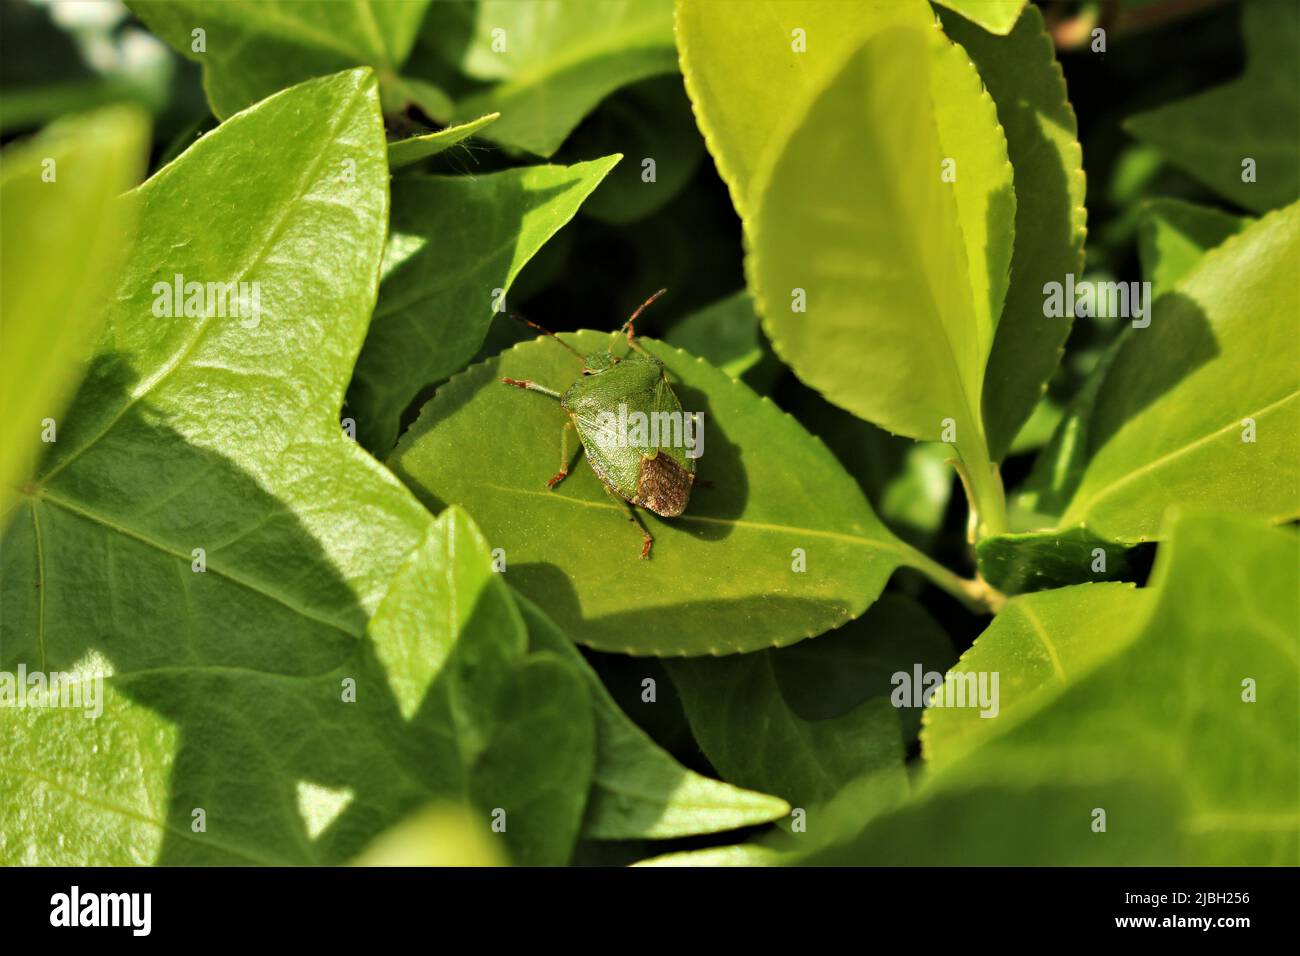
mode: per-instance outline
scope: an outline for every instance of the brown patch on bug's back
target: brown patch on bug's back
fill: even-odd
[[[672,517],[682,514],[687,504],[695,476],[684,469],[670,456],[661,453],[653,456],[643,456],[638,477],[636,498],[632,502],[665,517]]]

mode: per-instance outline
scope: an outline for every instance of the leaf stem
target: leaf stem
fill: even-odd
[[[908,547],[907,565],[924,574],[938,587],[958,600],[970,611],[985,614],[997,614],[1006,603],[1007,598],[978,574],[972,579],[963,578],[916,549]]]
[[[1004,533],[1007,529],[1005,495],[999,471],[989,458],[983,436],[979,435],[976,442],[956,447],[961,458],[949,460],[957,470],[972,514],[967,536],[973,545],[978,538]]]

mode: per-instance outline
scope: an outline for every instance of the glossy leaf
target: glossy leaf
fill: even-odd
[[[720,831],[767,822],[785,815],[789,809],[784,801],[767,795],[744,790],[695,774],[681,765],[624,714],[594,671],[570,641],[533,603],[519,596],[518,601],[528,628],[532,649],[557,655],[584,674],[594,704],[597,735],[597,757],[583,833],[586,838],[610,840],[660,839]]]
[[[1090,669],[1092,665],[1125,643],[1136,623],[1144,618],[1151,606],[1151,593],[1126,584],[1105,583],[1081,585],[1021,596],[1009,602],[949,673],[999,673],[999,701],[997,715],[983,718],[977,709],[928,706],[924,711],[921,739],[923,755],[932,767],[942,767],[965,756],[1043,695],[1056,695]]]
[[[993,587],[1004,594],[1012,595],[1092,582],[1139,580],[1144,568],[1149,568],[1149,562],[1144,562],[1139,549],[1128,548],[1098,536],[1083,525],[1056,530],[1029,531],[989,536],[977,542],[976,551],[979,574]]]
[[[998,119],[1004,129],[1015,182],[1015,246],[1011,263],[1010,282],[986,370],[982,398],[984,427],[993,461],[1002,459],[1043,394],[1047,381],[1058,364],[1070,326],[1069,318],[1045,318],[1043,288],[1047,282],[1064,282],[1067,273],[1082,274],[1086,213],[1084,206],[1085,184],[1076,122],[1054,46],[1037,7],[1030,5],[1008,30],[994,29],[984,20],[971,18],[1006,37],[996,37],[952,15],[942,17],[947,34],[966,49],[997,107]],[[991,13],[993,5],[983,3],[978,9]]]
[[[930,776],[907,807],[879,818],[852,845],[824,855],[819,862],[894,862],[930,828],[942,826],[946,835],[930,856],[930,862],[1060,863],[1198,865],[1285,865],[1300,853],[1300,729],[1295,720],[1300,698],[1294,675],[1300,651],[1294,601],[1300,586],[1300,546],[1293,530],[1274,530],[1251,518],[1190,517],[1177,521],[1160,556],[1147,612],[1122,625],[1111,587],[1072,591],[1079,601],[1096,599],[1079,613],[1101,611],[1118,631],[1062,682],[1049,681],[993,722],[982,743]],[[1017,653],[1019,628],[1005,626],[980,654],[985,665]],[[1106,811],[1105,832],[1095,830],[1098,807]],[[1042,595],[1029,599],[1036,604],[1072,600]],[[948,742],[958,751],[966,737],[951,737]]]
[[[1247,51],[1245,74],[1232,82],[1129,118],[1124,125],[1138,138],[1160,148],[1169,160],[1221,195],[1247,209],[1261,212],[1295,202],[1300,196],[1300,6],[1252,0],[1243,6],[1242,29]],[[1249,177],[1244,165],[1248,159],[1254,164]]]
[[[130,108],[113,108],[55,125],[33,140],[5,150],[0,198],[4,211],[0,241],[0,283],[4,287],[0,316],[0,420],[6,423],[0,445],[0,530],[19,500],[16,489],[27,481],[36,465],[46,418],[54,421],[56,441],[65,406],[82,375],[106,313],[120,264],[129,246],[135,215],[133,200],[119,198],[141,174],[148,124],[142,113]]]
[[[934,19],[926,3],[901,3],[893,0],[757,0],[746,5],[751,15],[738,17],[732,4],[676,0],[676,31],[684,80],[703,136],[738,213],[747,226],[754,212],[753,190],[757,174],[785,144],[788,124],[805,111],[809,100],[821,90],[848,58],[868,37],[899,23],[927,29]],[[800,37],[795,31],[801,31],[805,53],[796,49]]]
[[[905,743],[914,738],[920,713],[898,710],[889,701],[894,674],[920,664],[924,670],[944,670],[956,657],[948,638],[919,606],[896,595],[882,598],[861,617],[838,631],[785,648],[719,658],[667,662],[668,670],[680,692],[697,742],[724,779],[780,795],[793,805],[806,808],[833,800],[849,783],[868,774],[901,772]]]
[[[273,93],[307,79],[358,66],[371,66],[387,89],[397,83],[397,74],[411,49],[430,0],[215,0],[131,0],[129,7],[177,52],[203,66],[205,89],[214,113],[223,119]]]
[[[465,366],[479,348],[499,307],[509,311],[508,288],[522,267],[568,221],[620,157],[616,155],[571,166],[533,166],[479,176],[406,176],[393,183],[393,210],[378,301],[348,396],[347,413],[356,420],[358,440],[379,454],[390,451],[397,437],[400,416],[422,388],[439,382]]]
[[[994,106],[966,56],[934,27],[898,29],[872,37],[813,102],[758,187],[747,272],[773,348],[802,379],[834,403],[893,432],[932,441],[951,430],[972,481],[982,520],[997,531],[1001,522],[980,416],[983,376],[1006,288],[1015,204],[1009,163]],[[945,170],[955,171],[956,182],[944,182]]]
[[[644,346],[663,360],[684,410],[705,413],[704,444],[696,473],[713,487],[696,487],[686,513],[674,520],[643,516],[656,541],[650,560],[639,560],[642,536],[583,461],[551,492],[545,482],[558,468],[565,414],[552,398],[503,386],[499,378],[531,379],[553,389],[566,389],[579,374],[579,359],[551,340],[536,340],[516,347],[453,378],[437,392],[388,461],[400,477],[435,510],[452,503],[463,505],[507,557],[509,582],[538,605],[574,640],[603,650],[648,655],[718,654],[790,643],[856,617],[873,600],[897,565],[925,560],[886,531],[855,484],[821,444],[769,402],[698,359],[650,340]],[[603,349],[613,340],[608,334],[585,332],[563,338],[585,352]],[[800,548],[810,573],[795,571],[799,557]]]
[[[1293,333],[1300,300],[1291,265],[1300,253],[1300,203],[1270,215],[1204,256],[1173,290],[1154,304],[1150,328],[1131,330],[1107,371],[1088,423],[1091,454],[1060,525],[1082,524],[1111,541],[1132,543],[1156,537],[1166,508],[1176,504],[1202,505],[1279,520],[1300,517],[1300,342]],[[1254,421],[1255,441],[1246,441],[1246,418]]]
[[[669,0],[544,0],[523,4],[502,0],[480,0],[465,48],[459,52],[458,66],[471,77],[494,83],[486,89],[458,100],[454,117],[464,119],[497,110],[503,117],[485,136],[493,141],[546,157],[554,153],[577,125],[601,100],[622,86],[648,77],[677,70],[672,31],[672,9]]]
[[[387,210],[385,146],[373,77],[358,70],[300,85],[228,121],[139,188],[140,238],[123,276],[92,366],[49,456],[5,535],[0,591],[4,670],[108,670],[102,721],[64,710],[2,712],[3,752],[22,755],[23,773],[5,777],[3,845],[8,862],[304,862],[347,859],[391,817],[372,806],[406,811],[417,797],[394,764],[389,775],[367,773],[355,722],[373,719],[400,727],[398,712],[362,635],[393,574],[424,536],[428,516],[394,479],[340,432],[335,415],[375,297]],[[260,311],[251,316],[158,316],[156,282],[170,283],[177,272],[191,282],[259,282]],[[356,712],[339,706],[342,678],[380,679],[359,692]],[[329,826],[319,810],[340,810],[345,790],[353,795],[348,822]],[[206,836],[191,831],[193,809],[207,810]],[[281,146],[271,162],[259,144],[272,135]],[[312,834],[299,807],[300,784],[314,821]],[[356,162],[350,181],[339,175],[345,158]]]
[[[491,113],[471,121],[431,133],[416,135],[389,143],[388,154],[390,168],[395,169],[410,165],[442,152],[475,135],[482,129],[498,119],[500,114]]]

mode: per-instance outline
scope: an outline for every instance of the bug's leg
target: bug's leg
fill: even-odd
[[[540,385],[530,380],[518,380],[510,378],[501,378],[502,383],[524,389],[541,393],[558,400],[561,398],[560,393]]]
[[[641,559],[648,559],[653,543],[653,538],[633,506],[606,486],[606,493],[622,506],[629,521],[637,525],[643,536],[643,545],[640,555]]]
[[[563,480],[568,474],[572,464],[583,449],[580,442],[575,453],[570,447],[570,436],[576,430],[571,417],[562,429],[560,470],[547,482],[548,489],[552,488]]]

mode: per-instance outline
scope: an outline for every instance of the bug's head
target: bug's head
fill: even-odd
[[[608,351],[592,352],[584,358],[583,375],[598,374],[608,370],[618,364],[622,360]]]

